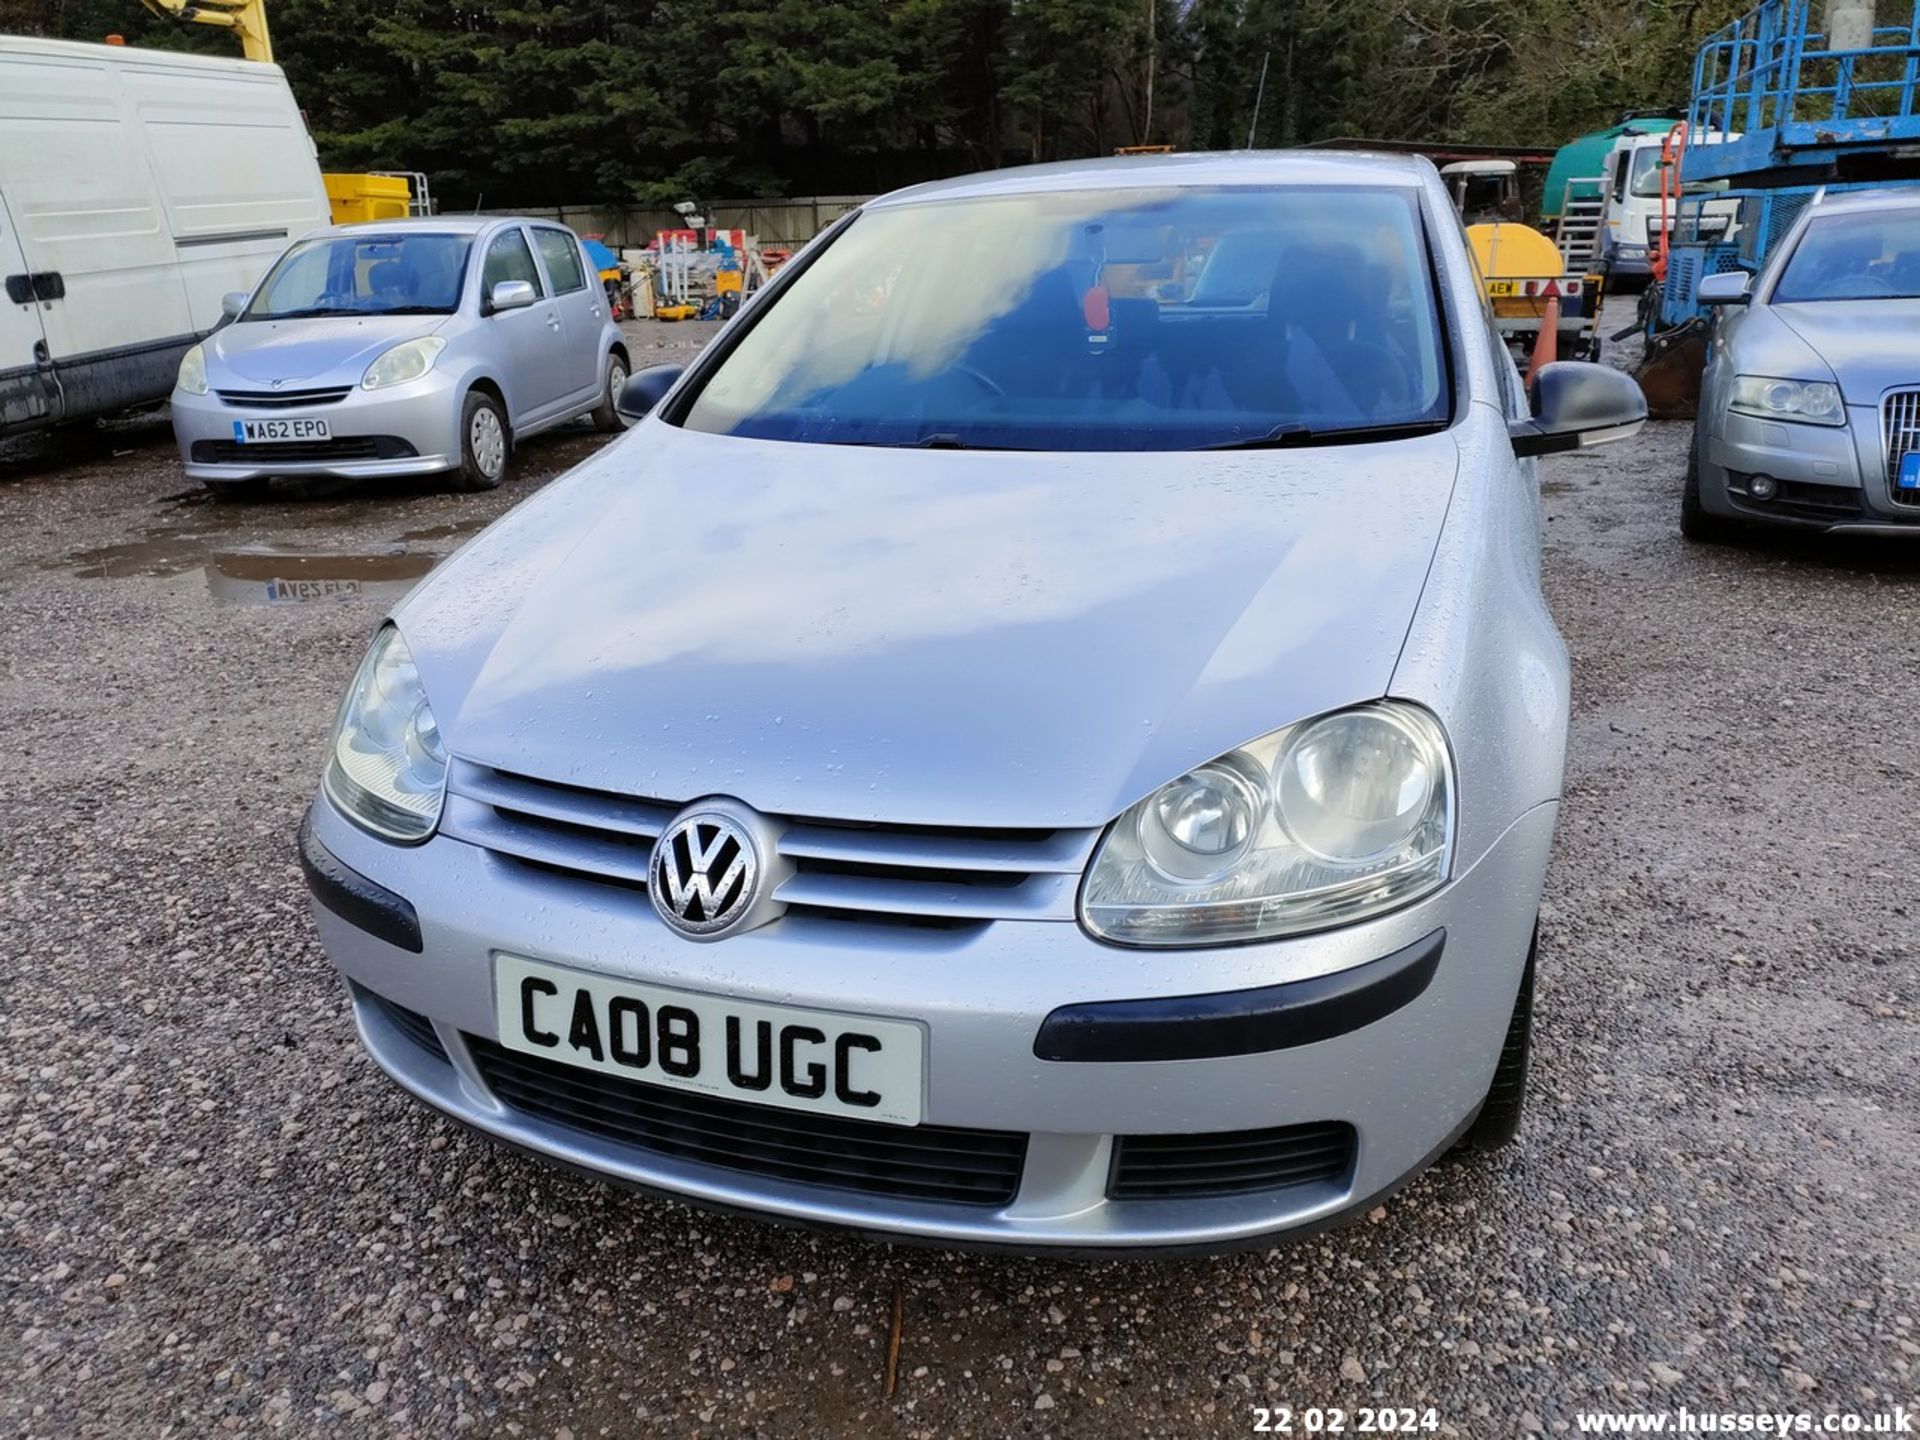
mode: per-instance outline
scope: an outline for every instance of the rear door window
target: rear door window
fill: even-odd
[[[549,228],[536,228],[533,233],[556,294],[561,296],[586,288],[586,280],[577,242],[570,232]]]

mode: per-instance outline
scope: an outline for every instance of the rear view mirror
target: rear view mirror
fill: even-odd
[[[534,287],[530,282],[522,280],[501,281],[494,285],[489,295],[489,310],[494,313],[528,307],[534,303],[537,297]]]
[[[635,422],[651,412],[683,372],[684,367],[669,365],[659,365],[643,369],[632,375],[623,387],[615,402],[616,412],[624,418]]]
[[[1704,306],[1736,305],[1749,303],[1750,295],[1751,277],[1741,270],[1704,276],[1699,282],[1696,291],[1697,301]]]
[[[247,291],[226,292],[221,299],[221,309],[223,316],[230,319],[238,317],[245,308],[250,297]]]
[[[1637,433],[1648,416],[1646,398],[1637,383],[1622,371],[1591,362],[1568,361],[1545,364],[1536,374],[1530,387],[1532,418],[1509,425],[1515,455],[1524,457],[1562,452],[1625,438]]]

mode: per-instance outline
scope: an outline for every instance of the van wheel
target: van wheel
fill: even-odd
[[[495,489],[505,476],[510,452],[510,435],[499,403],[485,391],[471,390],[463,402],[461,422],[462,462],[455,475],[458,488],[469,493]]]
[[[209,480],[204,482],[206,489],[217,502],[232,503],[256,502],[266,499],[270,495],[271,481],[265,477],[256,477],[247,480],[231,481],[219,481]]]
[[[1535,967],[1538,942],[1538,926],[1536,922],[1515,1006],[1489,1091],[1478,1115],[1458,1144],[1462,1151],[1485,1153],[1504,1147],[1517,1136],[1524,1104],[1529,1067]]]
[[[626,429],[628,422],[619,412],[617,407],[619,396],[629,377],[628,363],[617,353],[610,353],[607,359],[601,401],[591,413],[591,419],[596,429],[603,433],[617,433]]]
[[[1699,457],[1699,430],[1696,422],[1693,442],[1690,447],[1682,497],[1680,530],[1684,538],[1695,543],[1727,543],[1737,538],[1740,532],[1738,523],[1704,510],[1700,496]]]

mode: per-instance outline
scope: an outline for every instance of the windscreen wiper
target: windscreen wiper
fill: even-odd
[[[1403,438],[1436,432],[1447,427],[1444,420],[1424,421],[1342,427],[1318,430],[1304,424],[1290,422],[1277,426],[1262,436],[1195,447],[1199,450],[1248,450],[1359,443]]]
[[[974,444],[951,432],[935,432],[911,440],[891,441],[858,439],[833,441],[827,443],[874,448],[905,449],[978,450],[1008,451],[1025,449],[1029,447]]]

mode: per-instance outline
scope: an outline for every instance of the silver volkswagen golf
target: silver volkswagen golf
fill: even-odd
[[[371,1054],[413,1096],[480,1131],[569,1166],[711,1205],[931,1242],[1086,1252],[1225,1248],[1329,1224],[1374,1202],[1461,1140],[1488,1147],[1513,1135],[1527,1063],[1536,915],[1560,788],[1568,719],[1568,660],[1538,588],[1540,513],[1532,456],[1632,432],[1645,408],[1626,376],[1578,363],[1545,368],[1528,396],[1489,325],[1457,219],[1426,162],[1328,154],[1234,154],[1040,167],[917,187],[868,204],[809,246],[685,373],[642,372],[625,393],[637,427],[494,525],[394,609],[349,687],[300,847],[319,925]],[[1271,258],[1258,288],[1209,285],[1209,266],[1259,248]]]
[[[572,230],[550,222],[509,218],[437,217],[327,228],[290,245],[253,292],[225,296],[228,322],[184,356],[170,406],[185,473],[222,495],[256,492],[273,476],[331,476],[365,479],[450,472],[461,490],[490,490],[504,479],[515,441],[586,415],[605,431],[621,426],[615,403],[629,375],[628,353],[598,280]]]

